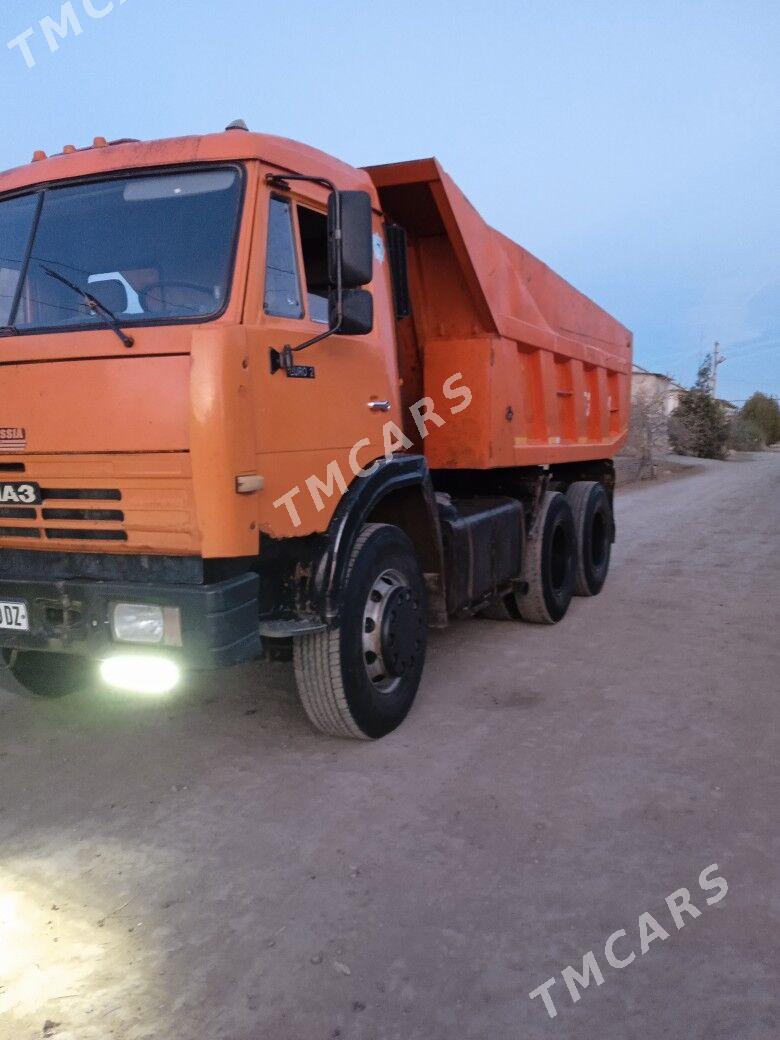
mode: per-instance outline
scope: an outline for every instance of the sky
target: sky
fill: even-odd
[[[58,38],[49,26],[62,18],[62,0],[3,0],[0,21],[0,170],[28,162],[34,150],[59,151],[64,144],[86,145],[96,136],[151,138],[217,131],[240,117],[253,129],[305,141],[358,166],[435,155],[488,221],[529,249],[634,331],[636,362],[691,384],[700,360],[717,339],[727,360],[718,368],[718,396],[741,402],[756,389],[780,396],[780,5],[777,1],[549,0],[467,3],[457,0],[268,3],[258,0],[71,0],[81,33]]]

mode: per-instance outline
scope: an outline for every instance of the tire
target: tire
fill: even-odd
[[[612,511],[606,489],[598,482],[582,481],[571,484],[566,493],[574,518],[576,537],[575,596],[596,596],[602,589],[609,570],[613,524]]]
[[[408,714],[418,689],[424,665],[427,636],[427,610],[424,580],[412,544],[403,531],[393,525],[369,524],[363,528],[352,551],[346,574],[339,622],[322,631],[295,637],[293,648],[294,671],[300,700],[310,721],[319,730],[331,736],[368,740],[381,738],[396,729]]]
[[[2,651],[3,660],[13,676],[26,692],[38,698],[57,699],[72,694],[89,686],[92,680],[92,662],[77,655],[31,651],[12,651],[7,649]]]
[[[532,535],[528,538],[522,576],[527,586],[527,592],[516,600],[523,621],[542,624],[555,624],[564,617],[569,607],[574,590],[575,570],[575,529],[571,508],[565,495],[559,492],[547,492],[542,500]]]

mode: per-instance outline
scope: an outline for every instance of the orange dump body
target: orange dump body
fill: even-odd
[[[435,159],[368,168],[386,214],[407,230],[409,241],[412,318],[399,324],[399,360],[405,403],[410,404],[427,394],[440,405],[440,387],[457,370],[474,395],[470,407],[442,426],[431,426],[423,447],[431,468],[484,468],[524,466],[610,458],[626,439],[629,417],[632,333],[524,249],[487,225]]]

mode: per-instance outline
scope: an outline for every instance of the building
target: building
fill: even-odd
[[[668,418],[678,404],[680,395],[686,389],[666,374],[649,371],[633,363],[631,391],[632,403],[641,399],[647,402],[653,400],[659,401],[664,415]]]
[[[717,399],[717,402],[720,406],[727,419],[733,419],[738,414],[740,410],[738,406],[727,400],[723,399]]]

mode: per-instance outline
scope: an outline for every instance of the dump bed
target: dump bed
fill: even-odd
[[[404,401],[408,405],[425,395],[435,399],[443,416],[450,416],[449,402],[442,399],[442,384],[457,371],[473,394],[472,404],[440,427],[431,428],[423,447],[432,468],[487,468],[601,459],[613,456],[626,439],[629,417],[632,335],[622,325],[523,248],[487,225],[435,159],[368,168],[388,218],[403,226],[408,233],[412,315],[398,324],[399,356]]]

